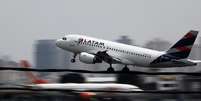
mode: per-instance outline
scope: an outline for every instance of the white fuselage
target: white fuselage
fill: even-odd
[[[58,83],[50,83],[48,84],[39,84],[29,85],[29,87],[31,87],[39,89],[57,89],[66,90],[81,91],[99,90],[100,91],[142,91],[141,89],[136,86],[131,85],[127,84],[123,84],[107,83],[102,84],[98,83],[62,83],[64,84]]]
[[[107,52],[109,55],[121,60],[124,64],[128,65],[143,66],[150,66],[150,63],[158,57],[165,53],[166,52],[157,51],[149,49],[139,47],[130,45],[123,44],[115,42],[99,39],[85,36],[81,35],[68,35],[64,37],[68,38],[66,40],[58,39],[56,45],[65,50],[70,51],[74,53],[79,53],[83,52],[90,53],[94,54],[100,51],[104,51],[107,50]],[[84,40],[80,43],[78,42],[80,38]]]

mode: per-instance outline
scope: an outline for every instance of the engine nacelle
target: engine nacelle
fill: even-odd
[[[94,55],[93,54],[85,53],[87,52],[82,52],[81,54],[80,52],[79,59],[80,61],[84,63],[89,64],[102,63],[102,60]]]

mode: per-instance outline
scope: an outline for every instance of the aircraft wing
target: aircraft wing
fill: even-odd
[[[115,64],[128,64],[128,65],[133,63],[128,60],[117,56],[114,56],[111,54],[106,50],[104,51],[99,51],[95,53],[96,52],[92,52],[96,57],[101,59],[102,60],[108,63]]]
[[[121,60],[117,58],[112,57],[112,56],[107,53],[107,49],[106,51],[99,51],[95,54],[96,56],[97,57],[104,61],[108,63],[121,63]]]

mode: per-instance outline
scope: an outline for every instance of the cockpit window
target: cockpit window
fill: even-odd
[[[65,37],[61,38],[64,40],[67,40],[67,38]]]

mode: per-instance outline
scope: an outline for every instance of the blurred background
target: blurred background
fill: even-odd
[[[119,83],[136,85],[137,86],[144,90],[150,90],[173,91],[201,91],[201,77],[199,76],[172,75],[157,75],[152,76],[148,75],[124,74],[86,74],[88,73],[82,74],[65,72],[59,73],[34,73],[33,74],[49,82],[54,83],[86,83],[84,82],[91,83]],[[37,40],[34,45],[34,51],[35,67],[29,67],[32,68],[45,69],[49,68],[54,69],[72,69],[91,70],[95,71],[104,70],[109,66],[105,63],[88,65],[80,62],[72,63],[70,61],[72,54],[68,52],[64,51],[60,49],[55,46],[55,40]],[[151,101],[154,99],[165,101],[191,101],[200,100],[199,94],[194,94],[190,95],[190,94],[185,95],[179,94],[178,95],[172,94],[152,94],[154,95],[146,94],[142,94],[136,95],[134,94],[129,96],[129,100],[136,101],[136,100],[147,101]],[[0,79],[1,83],[29,84],[33,83],[30,75],[27,76],[27,72],[11,71],[0,71]],[[139,67],[129,66],[132,70],[147,72],[197,72],[201,73],[200,65],[198,65],[193,67],[175,68],[156,69]],[[51,97],[55,100],[63,101],[63,97],[69,98],[69,96],[59,94],[51,95],[46,92],[43,96],[38,98],[39,95],[31,95],[29,94],[20,95],[19,99],[32,99],[32,98],[36,100],[41,99],[45,101]],[[159,50],[164,50],[169,47],[171,43],[167,41],[159,39],[153,39],[146,43],[143,47]],[[17,67],[22,68],[20,62],[21,61],[13,61],[8,58],[9,57],[5,57],[0,60],[0,65],[2,66]],[[201,59],[201,51],[199,47],[199,44],[195,44],[189,58],[196,59]],[[115,41],[131,45],[135,45],[135,41],[129,38],[129,36],[124,35],[113,41]],[[114,65],[115,70],[120,70],[124,66],[118,65]],[[2,92],[2,99],[8,99],[12,100],[17,98],[16,97],[6,98]],[[71,101],[76,99],[70,95]],[[121,96],[117,96],[118,99],[122,98]],[[27,98],[23,98],[26,95]],[[9,86],[7,85],[1,85],[4,86]]]
[[[191,29],[201,31],[201,24],[200,20],[201,16],[201,1],[177,0],[153,0],[149,1],[145,0],[123,0],[119,1],[113,0],[107,1],[109,0],[88,0],[84,1],[80,0],[19,0],[15,1],[9,0],[0,0],[0,47],[0,66],[5,67],[20,67],[20,60],[27,60],[32,68],[47,69],[82,69],[98,71],[99,70],[106,70],[109,64],[97,64],[89,65],[79,62],[73,63],[69,62],[73,55],[72,53],[57,48],[55,44],[55,40],[60,38],[66,34],[81,34],[132,45],[163,51],[167,49]],[[170,75],[150,76],[145,75],[125,74],[83,74],[63,72],[61,73],[34,73],[34,74],[50,82],[57,83],[75,82],[79,83],[83,82],[114,83],[121,83],[132,84],[138,86],[144,90],[180,91],[201,91],[201,76]],[[134,94],[126,100],[137,101],[195,101],[201,99],[198,94],[165,94],[167,95],[161,94]],[[27,93],[19,95],[6,93],[0,91],[0,100],[14,101],[17,100],[40,100],[45,101],[49,100],[56,101],[64,101],[67,97],[70,100],[76,100],[76,97],[69,96],[61,94],[29,94]],[[9,71],[0,71],[0,83],[32,84],[32,82],[25,72]],[[128,67],[132,70],[150,72],[201,72],[201,64],[193,67],[156,69],[130,66]],[[191,59],[201,60],[201,38],[199,34],[190,56]],[[114,65],[116,70],[120,70],[124,66],[118,65]],[[1,87],[9,85],[1,85]],[[116,97],[119,99],[120,95]]]

